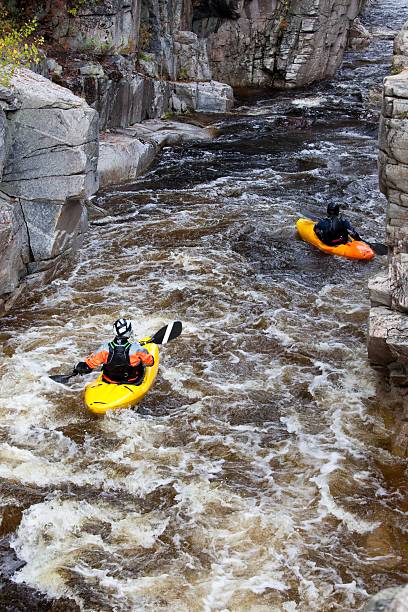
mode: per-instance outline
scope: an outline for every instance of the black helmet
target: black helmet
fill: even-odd
[[[336,215],[336,217],[339,213],[340,207],[339,209],[339,204],[331,203],[329,203],[327,207],[327,214],[330,216]]]
[[[116,336],[121,337],[127,338],[131,335],[132,331],[132,326],[131,322],[123,318],[116,320],[113,326],[116,334]]]

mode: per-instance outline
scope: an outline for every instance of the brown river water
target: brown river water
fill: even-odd
[[[390,396],[366,357],[367,280],[386,263],[380,256],[371,262],[353,262],[324,255],[296,239],[294,224],[303,213],[322,215],[328,201],[338,201],[363,237],[384,241],[385,200],[377,191],[377,112],[367,104],[367,94],[389,70],[392,40],[377,36],[367,53],[349,53],[337,78],[299,92],[264,94],[240,100],[231,116],[213,117],[219,136],[211,142],[178,149],[166,148],[149,173],[138,181],[98,195],[92,225],[73,272],[36,292],[1,321],[0,398],[1,583],[1,610],[73,610],[98,611],[302,611],[361,610],[369,594],[407,580],[408,548],[405,461],[390,454]],[[134,320],[138,336],[150,334],[172,319],[183,320],[184,335],[162,349],[157,383],[138,410],[124,410],[94,419],[82,406],[83,377],[65,386],[51,382],[48,373],[65,372],[111,334],[111,322],[121,315]],[[370,28],[400,27],[408,13],[408,0],[372,3],[364,21]],[[47,600],[66,597],[59,607]]]

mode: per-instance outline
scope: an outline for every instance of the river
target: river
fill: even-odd
[[[295,238],[295,221],[304,214],[323,215],[328,201],[337,201],[364,238],[384,242],[385,200],[379,193],[376,163],[378,111],[368,103],[368,94],[389,71],[393,41],[378,29],[401,27],[408,10],[408,1],[372,2],[363,22],[378,34],[367,52],[348,52],[337,78],[297,92],[263,93],[239,99],[232,114],[214,119],[217,138],[187,148],[165,149],[149,173],[133,183],[99,195],[94,201],[105,213],[96,212],[77,265],[70,274],[33,293],[1,321],[0,390],[0,487],[4,514],[1,530],[3,609],[49,610],[42,596],[72,598],[86,611],[298,611],[361,610],[371,593],[406,581],[408,560],[406,462],[390,454],[388,397],[377,392],[380,382],[366,357],[367,280],[386,263],[380,256],[371,262],[353,262],[324,255]],[[184,334],[162,349],[158,381],[138,411],[125,410],[95,419],[82,408],[83,378],[64,386],[51,382],[48,373],[66,371],[111,335],[111,323],[121,315],[134,320],[138,337],[154,332],[171,319],[183,320]]]

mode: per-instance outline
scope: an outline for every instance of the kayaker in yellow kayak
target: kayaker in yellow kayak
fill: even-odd
[[[115,339],[111,342],[102,344],[95,353],[93,353],[84,361],[79,362],[75,367],[74,374],[88,374],[95,368],[102,365],[103,381],[110,383],[122,384],[127,382],[135,384],[143,374],[143,366],[149,367],[154,365],[154,357],[136,341],[128,342],[132,332],[132,327],[131,322],[125,319],[121,318],[114,323]]]
[[[339,215],[339,204],[329,203],[327,207],[327,218],[319,220],[314,227],[314,231],[318,238],[325,244],[329,246],[336,246],[347,243],[350,235],[355,240],[361,240],[361,239],[357,231],[351,225],[347,218]]]

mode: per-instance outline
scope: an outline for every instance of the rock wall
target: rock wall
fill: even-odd
[[[368,355],[373,364],[387,368],[389,383],[388,397],[394,408],[389,412],[393,420],[392,452],[399,456],[408,457],[408,387],[407,383],[408,365],[408,98],[408,21],[394,41],[393,74],[384,80],[382,113],[380,123],[379,146],[379,166],[380,188],[387,198],[387,237],[389,253],[386,269],[373,278],[369,284],[371,305],[369,319],[368,342]],[[372,597],[365,608],[365,612],[402,612],[408,609],[408,585],[381,591]]]
[[[51,3],[46,21],[52,33],[52,44],[48,52],[51,78],[85,98],[101,115],[101,130],[127,126],[140,121],[159,117],[167,112],[179,112],[187,109],[219,112],[229,110],[233,102],[232,89],[225,95],[227,85],[238,87],[298,87],[333,75],[341,63],[351,27],[365,0],[216,0],[91,0],[79,5],[78,10],[70,13],[65,1]],[[201,105],[202,96],[196,95],[197,83],[212,83],[205,93],[205,104]]]
[[[98,188],[97,168],[98,150],[98,115],[86,102],[69,91],[28,70],[21,70],[13,79],[12,90],[0,90],[0,161],[0,251],[1,257],[0,280],[0,314],[8,309],[17,295],[15,291],[24,277],[30,274],[33,281],[39,281],[51,276],[61,267],[71,252],[77,249],[82,235],[87,227],[86,201]]]
[[[383,103],[380,123],[379,146],[379,165],[380,189],[388,199],[387,218],[387,237],[389,249],[388,267],[369,283],[371,306],[369,324],[368,349],[369,358],[373,363],[385,365],[394,364],[399,367],[408,363],[408,170],[408,53],[408,21],[402,32],[396,37],[394,51],[394,69],[397,73],[385,79],[383,89]]]
[[[211,71],[217,80],[224,81],[236,87],[249,87],[253,86],[290,88],[302,86],[333,75],[341,63],[351,25],[361,10],[363,4],[362,0],[271,0],[267,2],[263,0],[240,0],[233,5],[233,18],[223,20],[209,2],[202,1],[195,11],[193,29],[201,37],[207,38]]]
[[[233,93],[230,86],[213,81],[207,53],[207,43],[190,30],[192,19],[192,5],[190,0],[92,0],[81,4],[75,14],[70,13],[65,2],[51,3],[48,14],[43,17],[43,26],[52,30],[52,44],[47,50],[49,74],[52,79],[85,99],[100,114],[100,127],[102,131],[118,127],[123,128],[147,119],[157,118],[167,113],[189,110],[197,111],[222,112],[230,110],[233,104]],[[123,26],[123,36],[118,35]]]

